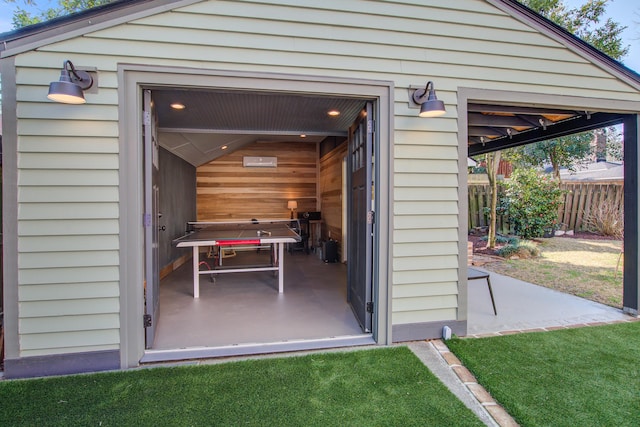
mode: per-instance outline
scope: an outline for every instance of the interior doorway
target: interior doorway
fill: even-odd
[[[150,88],[152,103],[156,112],[150,122],[160,147],[158,175],[147,174],[146,195],[158,194],[159,207],[152,201],[144,217],[152,219],[147,227],[151,236],[160,229],[158,246],[146,241],[148,265],[158,258],[157,253],[186,231],[178,228],[187,221],[240,221],[288,218],[288,200],[293,198],[304,213],[325,213],[324,219],[305,251],[286,251],[284,258],[284,293],[278,294],[273,273],[255,272],[221,275],[214,281],[202,280],[200,298],[194,299],[191,282],[194,273],[186,251],[167,250],[168,256],[146,278],[147,351],[143,361],[196,357],[206,349],[207,357],[217,354],[264,352],[266,348],[285,350],[374,343],[370,308],[374,304],[372,291],[373,245],[370,198],[361,204],[362,215],[353,215],[349,227],[360,223],[370,230],[358,245],[342,244],[349,249],[348,261],[357,263],[361,271],[361,287],[350,286],[354,279],[348,276],[349,267],[340,261],[344,253],[328,259],[327,243],[350,232],[342,229],[341,206],[332,213],[330,195],[321,194],[323,182],[336,180],[341,188],[343,156],[335,155],[345,150],[353,138],[350,134],[364,116],[364,141],[359,140],[358,154],[369,149],[368,161],[356,156],[366,172],[362,185],[368,186],[367,194],[371,197],[374,141],[373,103],[365,100],[292,95],[277,93],[259,95],[259,105],[250,120],[228,116],[224,125],[211,119],[216,105],[225,111],[233,111],[256,96],[245,91]],[[276,167],[296,173],[296,151],[313,144],[315,179],[308,178],[296,187],[274,171]],[[304,122],[298,130],[280,129],[266,113],[279,109],[280,104],[299,112],[293,119]],[[271,159],[273,169],[253,176],[246,167],[247,154],[254,152],[260,160]],[[264,192],[282,194],[238,203],[232,200],[258,187]],[[244,262],[260,256],[260,250],[233,252],[224,263]],[[331,110],[343,116],[339,122],[315,118],[315,122],[327,121],[332,128],[310,122],[306,116],[317,114],[330,117]],[[167,198],[173,203],[192,204],[192,208],[168,214]],[[190,116],[179,119],[180,108],[167,109],[166,105],[178,98],[183,110],[191,109]],[[323,159],[334,156],[338,167],[322,165]],[[194,170],[195,179],[179,180],[189,168]],[[304,188],[316,189],[314,196],[300,194]],[[357,313],[368,313],[368,320],[358,322]],[[337,194],[337,200],[350,199],[349,194]],[[153,137],[145,139],[145,144],[154,144]],[[217,182],[204,183],[210,176]],[[160,269],[157,281],[152,275]],[[169,165],[182,164],[175,170]]]

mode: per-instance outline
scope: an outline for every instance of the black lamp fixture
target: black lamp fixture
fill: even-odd
[[[49,90],[47,98],[57,102],[72,104],[82,104],[86,103],[84,96],[83,91],[89,89],[93,84],[93,79],[88,72],[76,69],[71,61],[65,59],[60,76],[59,81],[50,83]]]
[[[413,92],[412,99],[416,104],[421,105],[419,117],[436,117],[444,115],[446,112],[444,102],[437,99],[434,87],[433,82],[429,81],[424,89],[418,89]]]

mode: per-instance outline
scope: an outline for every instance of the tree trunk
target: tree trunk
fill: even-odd
[[[491,152],[486,154],[486,167],[490,185],[491,187],[490,213],[489,224],[488,239],[487,248],[494,248],[496,243],[497,203],[497,175],[501,157],[501,151]]]

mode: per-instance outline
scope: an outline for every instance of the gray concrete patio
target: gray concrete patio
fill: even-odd
[[[498,315],[494,315],[486,280],[478,280],[468,281],[468,335],[477,335],[492,334],[500,332],[559,327],[588,323],[622,321],[632,319],[621,310],[557,291],[491,272],[490,277]],[[482,268],[474,267],[479,270],[488,271]]]

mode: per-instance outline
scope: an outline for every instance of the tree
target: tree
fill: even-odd
[[[497,175],[501,158],[501,151],[495,151],[485,155],[487,173],[491,189],[490,214],[487,247],[490,248],[494,248],[496,243],[497,204]]]
[[[565,167],[574,172],[579,165],[585,163],[593,152],[592,146],[592,142],[594,138],[593,132],[589,131],[578,134],[543,141],[533,144],[517,147],[510,150],[508,156],[513,162],[526,167],[535,167],[542,168],[549,164],[552,166],[553,175],[556,179],[560,180],[560,168]]]
[[[18,29],[23,27],[85,10],[112,2],[113,0],[57,0],[57,6],[43,10],[36,14],[34,14],[19,6],[13,15],[12,22],[14,29]],[[25,6],[36,6],[36,0],[3,0],[7,3],[21,3]]]
[[[627,28],[609,18],[601,24],[607,6],[611,0],[589,0],[582,6],[570,9],[560,0],[518,0],[524,5],[549,19],[616,60],[620,60],[629,53],[629,46],[623,46],[622,32]]]

